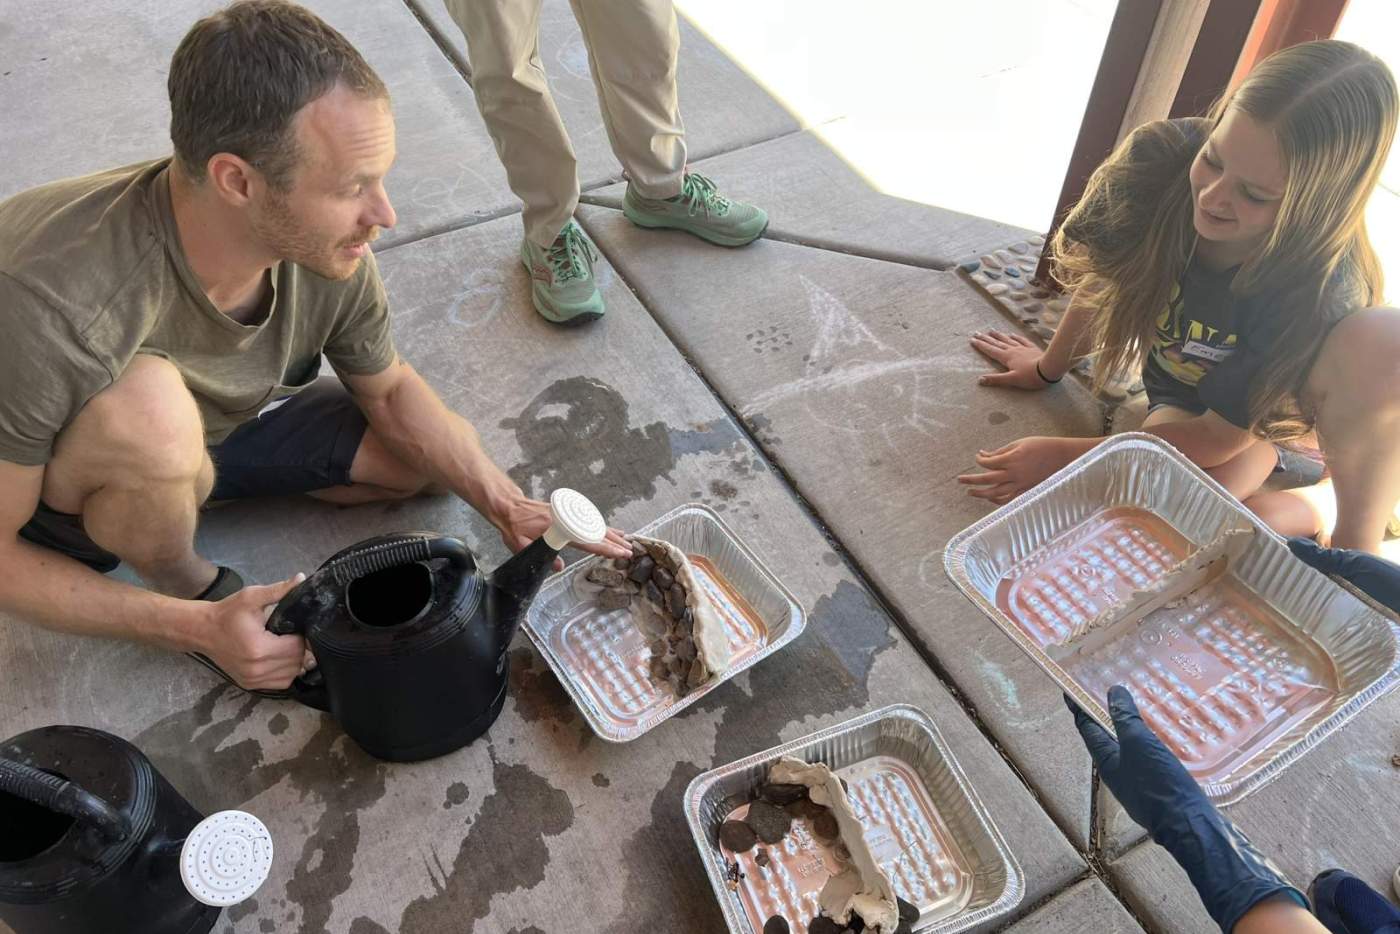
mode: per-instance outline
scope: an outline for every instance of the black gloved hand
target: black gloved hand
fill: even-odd
[[[1400,565],[1362,551],[1321,547],[1311,539],[1293,538],[1288,541],[1289,548],[1300,559],[1320,571],[1343,578],[1385,606],[1396,612],[1400,612]]]
[[[1219,813],[1179,761],[1142,720],[1129,691],[1119,684],[1108,692],[1108,708],[1117,732],[1117,740],[1066,696],[1066,702],[1102,778],[1132,819],[1148,830],[1153,840],[1168,850],[1187,873],[1209,914],[1228,933],[1245,912],[1263,899],[1282,894],[1292,898],[1305,908],[1309,906],[1303,894],[1284,880],[1280,871],[1250,843],[1243,833]]]

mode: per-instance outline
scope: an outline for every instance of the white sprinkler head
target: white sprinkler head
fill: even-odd
[[[572,542],[595,544],[601,542],[607,534],[607,524],[599,511],[584,494],[566,488],[554,490],[550,497],[552,523],[543,538],[553,550],[559,551]]]
[[[227,810],[214,814],[200,822],[190,833],[183,846],[180,865],[182,880],[189,894],[203,904],[224,908],[235,905],[251,897],[268,877],[273,855],[273,844],[268,828],[256,817],[243,811]]]

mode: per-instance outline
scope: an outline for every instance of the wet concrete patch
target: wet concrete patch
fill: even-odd
[[[467,801],[470,794],[470,790],[467,785],[461,782],[454,782],[447,788],[443,805],[443,809],[450,809]]]
[[[657,479],[669,474],[676,463],[664,422],[631,427],[628,401],[613,387],[592,377],[575,377],[555,382],[535,396],[518,417],[502,420],[499,426],[513,431],[524,460],[508,473],[530,495],[542,496],[559,487],[588,490],[591,499],[605,515],[634,500],[654,497]]]
[[[286,885],[287,898],[302,909],[298,934],[320,934],[325,931],[335,897],[349,889],[359,838],[359,813],[377,803],[384,794],[384,765],[368,757],[349,740],[331,718],[322,716],[313,735],[293,757],[264,763],[261,744],[250,738],[228,743],[235,730],[249,718],[256,707],[269,702],[243,695],[225,684],[208,691],[189,709],[166,717],[138,735],[133,742],[147,754],[177,790],[205,813],[238,806],[287,779],[309,802],[302,813],[314,815],[311,834],[305,842]],[[238,703],[230,715],[215,717],[221,699]]]
[[[616,917],[600,930],[617,931],[723,931],[725,926],[709,885],[694,852],[683,810],[677,803],[683,799],[685,788],[701,770],[689,762],[676,763],[664,787],[652,798],[648,823],[629,838],[624,847],[623,867],[627,875],[624,904]],[[655,884],[658,874],[669,881],[664,885]]]
[[[523,765],[504,764],[492,753],[494,791],[487,796],[452,861],[440,877],[432,878],[434,895],[413,900],[404,911],[399,928],[404,931],[473,931],[477,921],[488,916],[493,895],[534,887],[542,881],[551,856],[546,839],[564,833],[574,822],[574,808],[566,794]]]
[[[349,934],[391,934],[387,929],[365,916],[361,916],[354,919],[349,929]]]
[[[524,721],[531,723],[543,721],[556,726],[569,725],[580,718],[568,694],[543,659],[532,648],[518,647],[510,650],[510,696],[517,712]]]

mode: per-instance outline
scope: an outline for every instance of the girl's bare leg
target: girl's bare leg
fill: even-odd
[[[1216,467],[1206,469],[1208,473],[1238,499],[1245,500],[1258,491],[1277,465],[1277,452],[1272,444],[1260,441],[1252,444],[1235,457]],[[1144,421],[1143,427],[1147,427],[1195,418],[1192,412],[1172,406],[1164,406],[1152,412]]]
[[[1400,308],[1374,308],[1351,314],[1333,329],[1309,375],[1306,400],[1316,414],[1318,436],[1328,463],[1338,513],[1331,537],[1331,546],[1378,552],[1388,523],[1400,498]]]

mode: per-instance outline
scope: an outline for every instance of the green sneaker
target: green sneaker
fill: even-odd
[[[520,257],[532,279],[532,297],[535,308],[546,320],[563,325],[578,325],[602,317],[605,311],[603,300],[594,278],[593,264],[599,259],[598,253],[580,226],[571,218],[549,249],[539,247],[527,239],[522,242]]]
[[[768,214],[753,205],[727,199],[719,194],[713,181],[697,173],[687,173],[684,177],[682,194],[666,200],[647,199],[637,194],[629,181],[623,200],[623,210],[628,219],[638,226],[649,228],[672,228],[686,231],[715,244],[732,247],[743,246],[758,238],[768,226]]]

